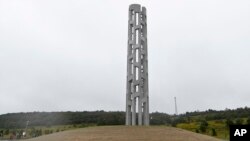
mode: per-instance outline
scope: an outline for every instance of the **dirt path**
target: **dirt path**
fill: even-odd
[[[73,130],[56,133],[31,139],[25,140],[28,141],[223,141],[219,139],[218,139],[208,136],[195,133],[180,129],[176,128],[160,126],[139,127],[117,126],[103,126],[101,127],[92,127]]]

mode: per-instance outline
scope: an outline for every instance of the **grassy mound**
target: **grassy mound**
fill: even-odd
[[[95,127],[91,127],[85,128],[66,131],[52,134],[38,137],[36,138],[26,140],[29,141],[130,141],[184,141],[222,141],[222,140],[208,136],[199,134],[181,129],[171,127],[161,126],[151,126],[143,127],[145,126],[137,127],[139,126],[134,127],[130,126],[97,126]]]

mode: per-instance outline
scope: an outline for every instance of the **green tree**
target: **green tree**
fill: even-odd
[[[235,122],[237,125],[242,125],[244,121],[243,120],[242,118],[237,118]]]

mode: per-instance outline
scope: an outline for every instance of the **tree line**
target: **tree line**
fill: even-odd
[[[65,112],[39,112],[17,113],[11,113],[0,115],[0,129],[14,129],[16,128],[21,129],[26,127],[27,121],[29,121],[29,127],[42,126],[66,125],[71,125],[82,124],[86,125],[90,124],[99,125],[125,125],[125,112],[121,111],[117,111],[109,112],[101,110],[102,111],[92,111],[70,112],[71,111]],[[188,123],[194,120],[198,120],[203,121],[227,119],[229,123],[232,122],[236,119],[240,119],[235,121],[236,122],[241,123],[240,118],[250,118],[250,108],[246,107],[245,108],[229,109],[222,110],[218,111],[209,109],[210,110],[204,111],[186,112],[185,114],[175,115],[170,115],[165,113],[155,112],[150,114],[150,125],[170,125],[174,126],[179,123]]]

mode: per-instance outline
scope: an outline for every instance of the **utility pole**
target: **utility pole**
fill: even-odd
[[[176,97],[174,97],[175,105],[175,115],[178,115],[177,106],[177,102]]]

